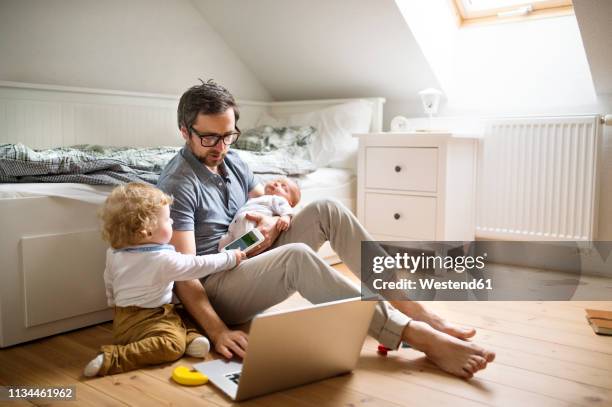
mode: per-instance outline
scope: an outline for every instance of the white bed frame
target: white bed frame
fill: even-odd
[[[112,319],[111,310],[107,308],[102,273],[104,268],[106,244],[101,240],[96,215],[97,205],[76,200],[57,197],[41,196],[35,197],[0,199],[0,348],[98,323]],[[35,149],[82,144],[150,146],[183,144],[176,123],[178,96],[31,84],[0,81],[0,143],[23,143]],[[253,127],[264,112],[280,118],[293,113],[309,112],[356,99],[329,99],[323,100],[280,102],[239,101],[241,116],[239,123],[242,129]],[[384,98],[365,98],[374,104],[371,132],[382,131]]]

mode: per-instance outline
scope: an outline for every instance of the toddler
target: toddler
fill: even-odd
[[[247,213],[257,213],[268,216],[281,216],[277,222],[276,227],[280,232],[288,229],[293,215],[293,209],[297,204],[301,197],[301,192],[297,184],[287,178],[280,178],[266,183],[264,187],[264,195],[254,198],[249,199],[237,212],[229,226],[228,231],[220,240],[219,247],[219,251],[228,244],[235,240],[256,227],[256,223],[246,218]]]
[[[101,353],[86,366],[83,374],[88,377],[119,373],[140,368],[144,366],[178,360],[184,353],[193,357],[204,357],[211,347],[208,339],[200,334],[182,310],[177,310],[171,302],[172,298],[173,281],[191,280],[230,269],[238,265],[246,255],[239,250],[204,256],[187,255],[176,252],[173,246],[168,245],[172,235],[172,221],[169,215],[169,206],[172,202],[172,198],[153,186],[139,183],[132,183],[115,188],[106,200],[101,212],[104,239],[110,243],[111,248],[107,251],[104,278],[109,306],[114,306],[113,336],[115,344],[101,346]]]

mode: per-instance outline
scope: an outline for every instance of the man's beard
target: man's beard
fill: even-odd
[[[223,160],[226,154],[227,153],[212,153],[210,152],[205,155],[202,156],[194,154],[198,160],[199,161],[203,164],[209,167],[215,167],[219,165]]]
[[[205,165],[209,167],[215,167],[219,165],[223,160],[226,156],[227,152],[220,153],[211,151],[208,152],[204,155],[200,155],[196,153],[194,148],[190,145],[190,149],[193,154],[198,160],[200,162]]]

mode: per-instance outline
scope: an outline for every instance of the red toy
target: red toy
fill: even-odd
[[[378,347],[377,353],[382,356],[387,356],[388,351],[389,351],[393,349],[388,348],[381,344],[379,344]],[[410,348],[410,346],[409,344],[405,342],[401,342],[400,347],[403,348]]]
[[[377,353],[382,356],[386,356],[388,351],[392,350],[391,349],[384,346],[385,345],[379,344]]]

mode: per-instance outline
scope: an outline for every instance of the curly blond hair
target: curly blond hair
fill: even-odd
[[[162,191],[149,184],[139,183],[129,183],[115,188],[107,198],[99,213],[102,223],[102,237],[115,249],[137,244],[157,227],[157,217],[161,208],[172,203],[173,199]]]

